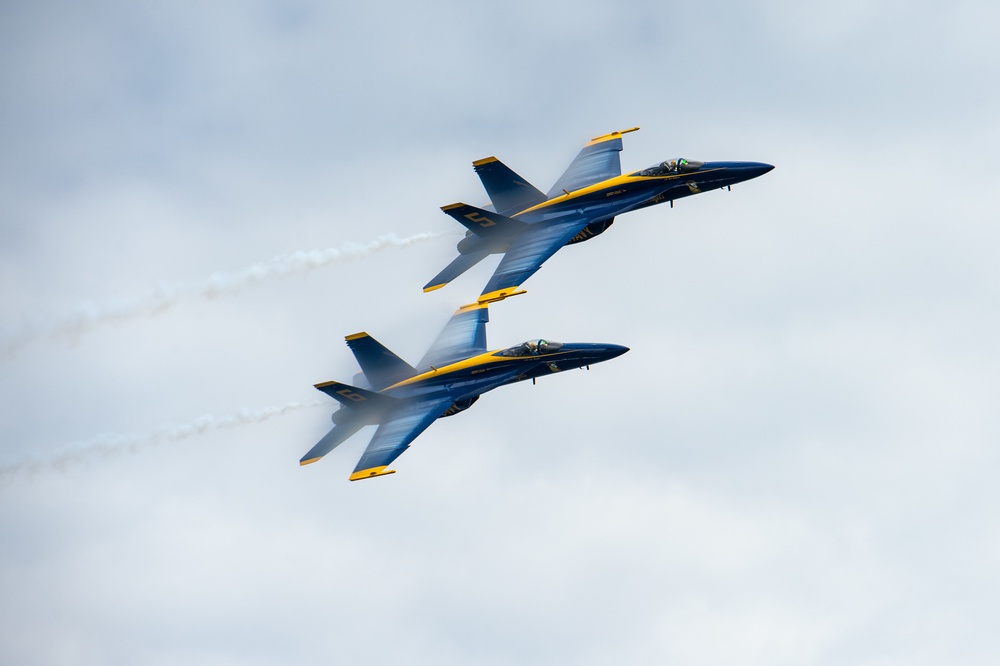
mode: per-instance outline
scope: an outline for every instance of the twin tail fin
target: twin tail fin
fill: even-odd
[[[496,158],[492,156],[472,163],[474,168],[487,192],[496,211],[502,215],[509,216],[543,202],[548,198],[541,192]]]
[[[384,388],[416,374],[416,370],[405,361],[365,332],[346,336],[345,340],[356,358],[367,380],[374,391],[379,391]]]

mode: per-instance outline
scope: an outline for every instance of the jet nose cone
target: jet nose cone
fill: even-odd
[[[615,358],[629,351],[629,348],[621,345],[601,343],[568,343],[563,346],[563,351],[571,353],[571,357],[580,367],[601,362]]]
[[[595,360],[592,362],[601,362],[615,358],[629,351],[629,348],[621,345],[600,343],[602,344],[593,344],[590,348],[589,352]]]
[[[765,174],[774,169],[774,166],[766,163],[756,162],[734,162],[729,165],[728,170],[741,182],[755,178]]]
[[[707,163],[701,170],[717,170],[721,171],[724,180],[728,180],[732,184],[743,182],[758,177],[765,174],[774,169],[774,165],[758,162],[717,162],[713,163]]]
[[[752,162],[746,164],[744,169],[747,174],[747,179],[754,178],[766,174],[775,168],[774,166],[766,163]]]
[[[628,347],[620,345],[609,344],[607,345],[603,345],[603,349],[607,359],[615,358],[631,350]]]

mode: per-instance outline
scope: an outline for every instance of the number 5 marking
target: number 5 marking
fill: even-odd
[[[494,226],[496,223],[488,218],[479,214],[475,212],[472,212],[464,215],[465,218],[483,227]]]

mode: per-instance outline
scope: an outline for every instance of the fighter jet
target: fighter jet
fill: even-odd
[[[482,303],[500,300],[517,293],[520,285],[538,270],[547,259],[564,246],[586,241],[606,231],[618,215],[664,202],[670,202],[707,191],[721,189],[762,175],[773,169],[772,165],[756,162],[703,162],[681,158],[665,161],[641,170],[622,175],[619,154],[622,149],[622,135],[640,129],[635,127],[593,138],[581,151],[548,193],[544,194],[493,156],[472,163],[493,203],[485,209],[458,202],[441,209],[467,228],[466,237],[458,243],[459,256],[423,287],[425,292],[441,288],[490,254],[499,253],[504,255],[478,300]]]
[[[422,360],[414,368],[365,332],[347,336],[346,341],[363,371],[354,377],[354,386],[332,381],[317,384],[316,388],[339,402],[341,406],[332,416],[334,428],[300,459],[300,465],[313,464],[366,425],[379,425],[349,480],[353,481],[391,474],[396,470],[386,469],[433,421],[467,410],[484,393],[504,385],[544,376],[570,369],[586,367],[618,356],[628,351],[627,347],[612,344],[566,343],[537,338],[502,350],[486,351],[487,304],[478,302],[458,309]]]

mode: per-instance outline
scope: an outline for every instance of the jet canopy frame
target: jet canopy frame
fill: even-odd
[[[631,175],[634,176],[643,176],[647,177],[668,175],[696,171],[704,165],[704,161],[690,160],[683,158],[669,160],[642,170]]]
[[[551,353],[560,349],[564,343],[543,339],[535,339],[524,342],[519,345],[502,350],[496,353],[495,356],[512,357],[523,357]]]

